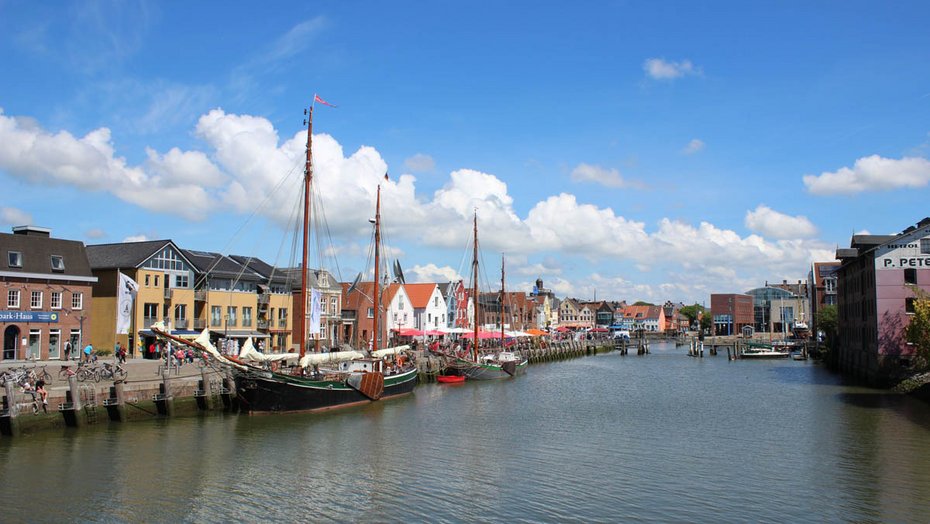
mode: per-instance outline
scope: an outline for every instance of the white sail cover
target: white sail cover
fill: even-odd
[[[340,352],[318,353],[308,353],[300,360],[299,365],[305,368],[314,365],[333,363],[360,358],[365,356],[362,352],[356,351],[344,351]]]
[[[398,347],[387,348],[372,352],[372,356],[375,358],[382,358],[389,355],[395,355],[406,352],[410,349],[409,345],[396,346]]]
[[[299,354],[295,353],[271,354],[265,354],[257,350],[254,346],[251,337],[246,340],[241,349],[239,355],[239,359],[243,361],[264,362],[274,362],[299,358]]]

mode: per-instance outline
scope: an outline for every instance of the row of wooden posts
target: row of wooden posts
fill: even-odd
[[[236,400],[235,383],[230,374],[216,371],[208,367],[203,367],[195,390],[191,393],[188,387],[186,396],[182,388],[173,384],[170,367],[159,369],[160,378],[157,384],[157,391],[153,388],[143,389],[151,394],[151,400],[142,400],[126,391],[126,384],[122,381],[116,381],[108,388],[107,396],[100,401],[96,385],[77,382],[75,375],[68,378],[68,389],[65,393],[64,402],[58,403],[57,410],[65,427],[76,427],[96,423],[104,411],[109,421],[124,422],[134,417],[133,413],[144,413],[146,417],[157,416],[169,417],[175,414],[176,399],[194,399],[197,410],[204,411],[222,408],[227,411],[237,411],[239,405]],[[7,381],[0,411],[0,435],[12,436],[19,434],[23,426],[29,426],[33,420],[29,417],[21,417],[32,410],[32,397],[25,393],[17,392],[18,385]]]
[[[129,392],[124,382],[118,381],[109,387],[104,398],[98,398],[99,392],[95,384],[79,383],[74,376],[68,377],[68,387],[64,401],[58,404],[57,409],[64,426],[75,427],[96,423],[104,414],[109,421],[122,422],[134,418],[158,416],[169,417],[176,415],[176,402],[186,402],[185,410],[196,409],[189,405],[192,397],[198,411],[224,410],[237,412],[239,405],[236,399],[235,383],[230,373],[204,367],[193,391],[187,386],[179,386],[171,376],[171,368],[160,368],[157,390],[151,387],[143,391],[151,395],[151,400],[139,398],[139,391]],[[643,338],[631,340],[619,339],[573,340],[559,341],[521,348],[531,364],[556,361],[614,351],[626,356],[632,349],[639,355],[649,354],[649,341]],[[0,409],[0,436],[15,436],[32,423],[32,417],[21,417],[32,409],[31,397],[17,391],[17,385],[7,381]],[[418,359],[419,377],[422,382],[432,382],[447,363],[445,356],[423,356]]]

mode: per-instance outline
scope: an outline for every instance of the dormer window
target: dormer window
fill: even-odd
[[[51,265],[52,271],[63,272],[65,269],[63,258],[61,255],[51,255]]]
[[[23,263],[22,253],[17,251],[8,251],[8,266],[11,268],[21,268]]]

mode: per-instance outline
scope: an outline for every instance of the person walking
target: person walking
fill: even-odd
[[[70,360],[71,353],[72,349],[72,346],[70,340],[67,340],[64,346],[64,353],[63,360],[67,361]]]

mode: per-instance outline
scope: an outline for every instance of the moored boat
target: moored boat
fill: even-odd
[[[474,324],[473,328],[472,349],[468,357],[456,357],[449,367],[456,370],[457,374],[463,375],[471,380],[487,380],[512,377],[525,372],[529,361],[519,352],[506,350],[503,314],[501,316],[500,347],[481,350],[478,322],[479,317],[478,264],[478,242],[477,213],[474,219],[474,250],[472,266],[473,277]],[[501,297],[504,297],[504,262],[502,256],[501,283]]]
[[[299,347],[298,365],[280,370],[274,366],[220,354],[210,342],[207,330],[193,343],[152,327],[154,332],[177,343],[187,345],[210,355],[214,361],[231,369],[234,378],[241,411],[248,413],[269,413],[314,411],[375,401],[410,393],[418,383],[417,367],[404,354],[408,346],[379,350],[377,336],[370,354],[354,351],[324,353],[308,350],[311,340],[308,325],[314,323],[311,312],[314,295],[308,287],[308,251],[311,193],[313,175],[312,152],[312,125],[313,105],[308,111],[307,126],[306,163],[303,181],[303,223],[301,267],[301,304],[296,305],[295,339]],[[380,185],[377,194],[375,229],[375,258],[376,304],[380,293],[378,286],[378,265],[380,229]],[[377,318],[381,315],[375,315],[375,332],[377,333]]]

